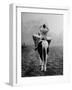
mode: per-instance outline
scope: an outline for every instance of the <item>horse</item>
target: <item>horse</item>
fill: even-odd
[[[37,48],[36,49],[38,50],[39,56],[40,61],[41,71],[46,71],[47,67],[45,66],[47,66],[47,62],[49,51],[49,47],[51,40],[47,40],[43,38],[39,41]]]

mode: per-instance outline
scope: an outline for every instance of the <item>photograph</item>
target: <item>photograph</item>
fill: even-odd
[[[56,76],[63,75],[63,31],[64,27],[63,22],[64,19],[63,14],[49,13],[39,13],[35,12],[37,13],[31,12],[21,12],[21,75],[22,79],[24,77],[31,77],[48,76]]]

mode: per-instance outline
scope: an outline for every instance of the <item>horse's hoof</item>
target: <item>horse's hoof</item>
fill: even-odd
[[[41,70],[42,71],[43,71],[42,67]]]
[[[40,70],[43,71],[43,69]]]
[[[46,72],[46,69],[43,70]]]

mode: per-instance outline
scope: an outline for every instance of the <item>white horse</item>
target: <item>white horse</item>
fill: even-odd
[[[38,44],[38,47],[37,47],[40,58],[41,71],[46,71],[47,67],[46,68],[48,56],[49,50],[49,45],[47,40],[42,39]]]
[[[49,46],[51,41],[51,39],[45,39],[43,38],[39,40],[37,46],[35,50],[37,50],[39,54],[40,63],[41,67],[41,71],[46,71],[47,67],[45,66],[47,66],[47,62],[49,50]],[[34,42],[35,40],[35,38],[33,37]]]

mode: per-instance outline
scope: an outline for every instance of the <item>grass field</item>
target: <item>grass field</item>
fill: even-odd
[[[22,56],[21,65],[22,63],[21,70],[21,76],[24,77],[40,76],[46,76],[59,75],[63,75],[63,48],[61,47],[53,47],[55,46],[51,47],[50,46],[49,55],[49,56],[47,64],[47,71],[45,72],[41,71],[40,68],[39,61],[39,57],[37,51],[34,50],[34,46],[30,46],[28,45],[22,48]]]

